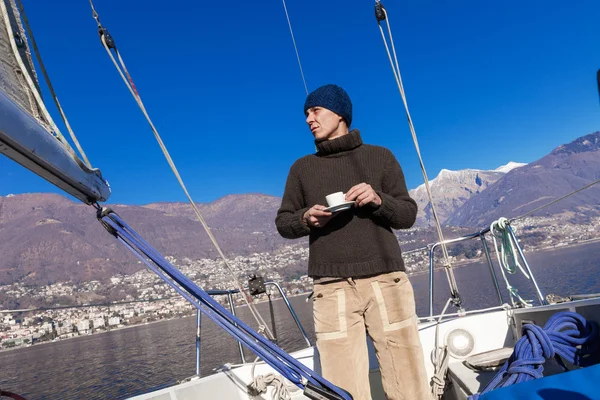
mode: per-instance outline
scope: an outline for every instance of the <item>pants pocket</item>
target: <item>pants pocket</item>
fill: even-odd
[[[404,272],[393,272],[382,276],[381,278],[371,283],[375,298],[377,302],[383,326],[383,330],[387,332],[404,328],[415,323],[416,313],[416,308],[413,288],[407,276]]]
[[[320,340],[329,340],[343,338],[347,337],[346,302],[345,292],[343,288],[327,288],[326,285],[315,285],[313,301],[313,313],[316,337]]]

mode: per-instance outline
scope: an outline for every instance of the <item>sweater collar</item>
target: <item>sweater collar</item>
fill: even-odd
[[[359,130],[353,128],[349,133],[331,140],[326,140],[318,142],[314,141],[317,149],[317,155],[325,155],[337,153],[353,149],[363,144],[362,140]]]

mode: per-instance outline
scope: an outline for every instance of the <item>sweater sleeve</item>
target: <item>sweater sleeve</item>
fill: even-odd
[[[416,201],[410,197],[406,185],[405,179],[400,165],[392,153],[388,149],[385,165],[384,176],[382,186],[382,190],[377,192],[383,202],[372,214],[373,218],[389,226],[394,229],[406,229],[411,227],[414,223],[416,219],[418,209]]]
[[[301,183],[292,168],[289,174],[286,183],[281,205],[277,213],[275,222],[278,231],[281,236],[288,239],[296,239],[310,234],[310,229],[302,220],[304,213],[309,209],[306,205],[304,200]]]

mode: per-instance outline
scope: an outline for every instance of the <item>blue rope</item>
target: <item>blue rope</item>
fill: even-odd
[[[108,231],[116,237],[128,249],[162,279],[171,286],[181,295],[220,327],[251,350],[279,373],[297,386],[302,389],[309,383],[328,392],[336,398],[347,400],[352,400],[351,395],[329,382],[295,359],[274,344],[228,311],[192,281],[178,270],[115,213],[109,209],[99,213],[98,218]]]
[[[583,367],[591,365],[597,362],[597,358],[591,356],[598,349],[598,326],[594,322],[586,321],[579,313],[564,311],[555,314],[549,319],[543,329],[533,324],[527,324],[522,327],[523,335],[516,345],[514,352],[492,380],[481,393],[470,396],[468,400],[479,400],[482,395],[496,389],[543,377],[543,365],[547,359],[553,357],[566,370],[563,359],[574,365]]]

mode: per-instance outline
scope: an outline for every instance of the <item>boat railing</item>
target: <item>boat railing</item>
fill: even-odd
[[[494,268],[488,245],[484,235],[490,232],[490,228],[489,228],[461,237],[444,241],[445,244],[451,244],[480,238],[490,273],[500,305],[504,304],[496,272]],[[434,273],[435,249],[442,245],[442,242],[437,242],[426,246],[429,250],[429,317],[432,321],[434,316],[433,297],[435,284]],[[519,256],[523,262],[528,273],[535,288],[538,299],[541,305],[545,305],[546,303],[544,296],[538,285],[534,275],[525,256],[522,248],[518,241],[513,229],[508,225],[507,229],[515,244]]]
[[[307,346],[311,347],[312,345],[304,328],[284,291],[277,282],[268,281],[264,283],[265,287],[271,287],[277,290],[291,315]],[[196,339],[196,375],[200,377],[201,344],[201,339],[202,313],[198,309],[197,314]],[[234,289],[230,290],[207,290],[206,292],[212,296],[227,296],[227,300],[231,313],[236,316],[236,310],[233,296],[240,293],[238,289]],[[240,342],[238,342],[238,349],[241,363],[245,365],[246,361],[242,346]],[[272,305],[269,294],[269,301],[271,309],[271,316],[273,327],[275,327],[275,323],[274,314],[272,310]],[[274,328],[272,333],[276,336],[276,332]]]

